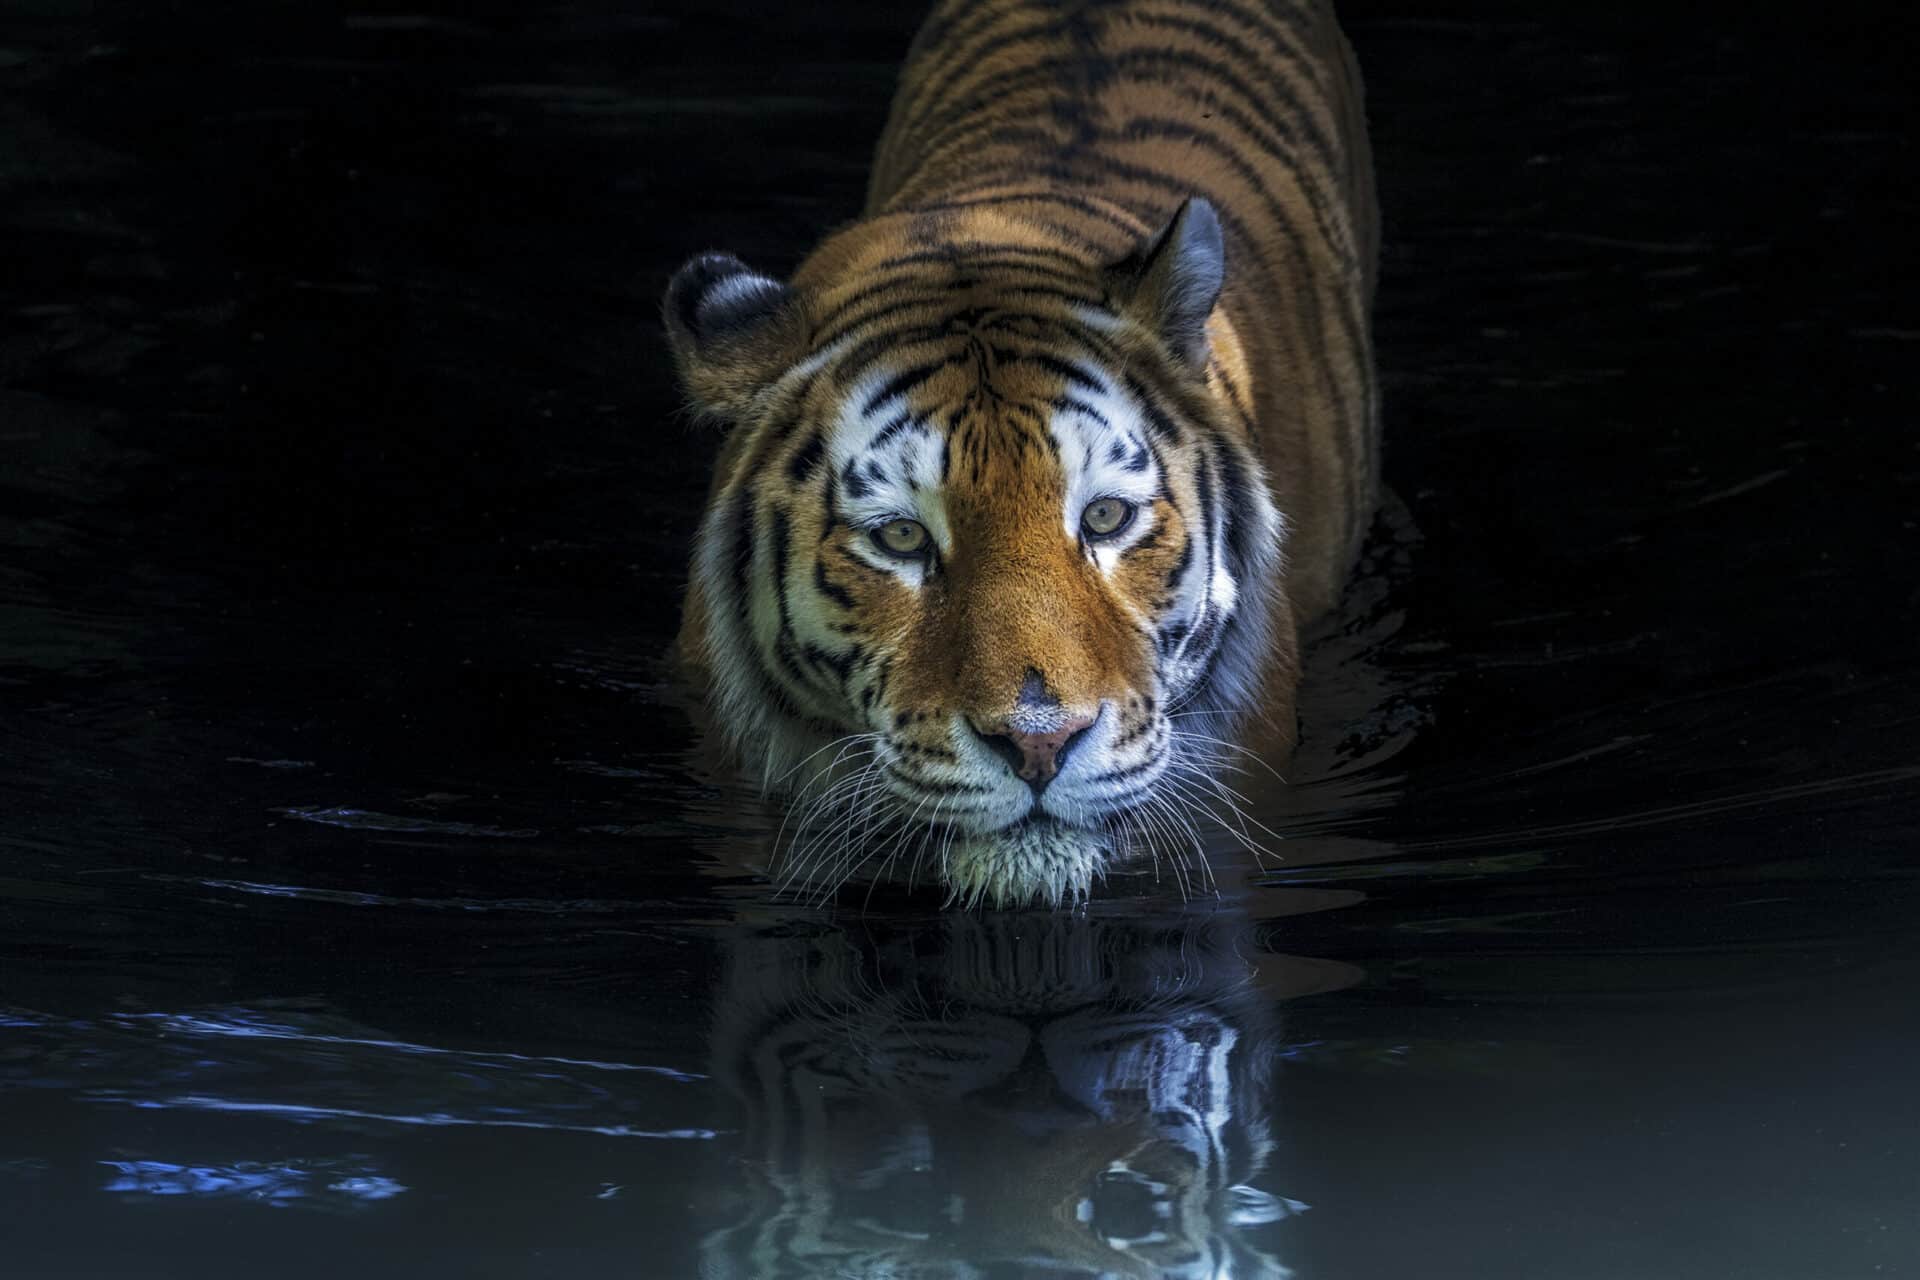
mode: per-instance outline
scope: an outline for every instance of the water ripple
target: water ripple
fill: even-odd
[[[280,814],[303,821],[350,829],[389,832],[420,833],[497,838],[531,838],[541,835],[538,829],[514,829],[395,815],[342,806],[317,806],[277,809]]]
[[[147,1110],[187,1109],[234,1113],[267,1113],[300,1122],[333,1119],[371,1120],[410,1126],[446,1126],[524,1129],[595,1134],[602,1136],[678,1140],[713,1140],[722,1131],[696,1128],[651,1130],[622,1125],[581,1125],[541,1121],[452,1115],[448,1113],[410,1114],[376,1112],[358,1109],[237,1100],[197,1095],[188,1095],[162,1099],[115,1098],[98,1094],[100,1101],[123,1101],[136,1108]]]
[[[151,1023],[166,1033],[255,1039],[294,1040],[318,1044],[349,1045],[410,1054],[455,1056],[472,1063],[501,1062],[560,1065],[605,1071],[646,1073],[685,1082],[705,1080],[706,1076],[661,1066],[547,1055],[531,1055],[500,1051],[457,1050],[396,1040],[311,1032],[292,1025],[253,1020],[243,1016],[215,1017],[185,1014],[147,1013],[113,1015],[113,1020],[130,1024]]]
[[[204,887],[260,896],[359,906],[397,907],[472,912],[530,913],[571,917],[583,914],[614,914],[646,910],[659,904],[629,900],[582,899],[431,897],[386,895],[368,891],[335,889],[220,878],[189,878],[154,875],[147,878],[183,880]]]

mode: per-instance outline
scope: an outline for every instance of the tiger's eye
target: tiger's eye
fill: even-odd
[[[1083,512],[1082,521],[1083,527],[1088,536],[1095,539],[1109,537],[1121,531],[1131,523],[1135,510],[1132,504],[1118,498],[1104,498],[1088,504]]]
[[[889,554],[902,557],[912,557],[921,554],[929,544],[929,534],[925,527],[917,521],[903,520],[892,521],[875,529],[873,536],[878,545]]]

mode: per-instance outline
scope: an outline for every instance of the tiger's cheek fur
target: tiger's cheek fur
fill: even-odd
[[[1110,579],[1116,595],[1128,602],[1146,624],[1156,628],[1177,606],[1192,553],[1185,523],[1174,503],[1164,500],[1154,503],[1154,526],[1146,538],[1129,549],[1114,567]]]
[[[846,727],[853,730],[885,731],[887,710],[894,698],[897,658],[920,625],[925,606],[921,593],[887,572],[875,568],[848,549],[848,540],[859,535],[831,525],[817,541],[811,587],[830,622],[829,626],[846,653],[860,655],[847,687]]]

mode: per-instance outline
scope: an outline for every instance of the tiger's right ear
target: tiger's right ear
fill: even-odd
[[[668,286],[663,306],[666,329],[682,384],[701,414],[730,420],[736,418],[753,396],[803,356],[804,325],[793,289],[753,270],[731,254],[711,253],[694,257],[678,270]]]
[[[1209,353],[1206,325],[1219,299],[1225,281],[1225,247],[1219,217],[1209,200],[1196,196],[1185,199],[1168,223],[1141,249],[1108,269],[1109,281],[1126,306],[1160,337],[1170,351],[1194,371],[1205,371]]]

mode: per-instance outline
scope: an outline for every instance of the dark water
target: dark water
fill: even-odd
[[[9,1277],[1019,1275],[1390,1277],[1859,1277],[1920,1274],[1920,857],[1920,519],[1912,43],[1900,9],[1759,20],[1750,9],[1356,3],[1343,9],[1369,79],[1388,236],[1379,324],[1394,494],[1346,609],[1316,645],[1291,785],[1245,779],[1260,818],[1286,836],[1264,868],[1214,837],[1217,892],[1126,878],[1082,915],[954,915],[895,893],[822,911],[775,899],[761,874],[778,819],[701,759],[661,663],[711,443],[679,423],[652,310],[680,258],[716,244],[777,270],[853,211],[915,6],[500,4],[418,9],[12,1],[0,32],[0,305],[0,1272]]]

